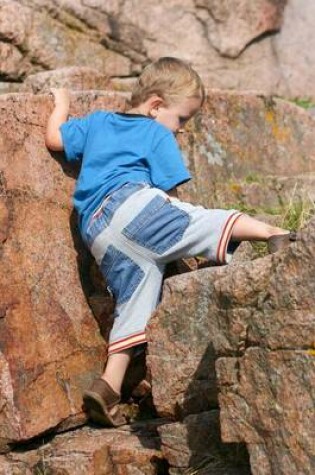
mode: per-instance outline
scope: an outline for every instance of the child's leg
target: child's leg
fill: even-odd
[[[164,266],[156,266],[140,256],[134,256],[142,270],[139,281],[132,281],[136,285],[129,287],[136,270],[134,266],[128,269],[128,265],[118,267],[119,275],[114,273],[120,285],[116,294],[116,306],[114,323],[110,333],[108,350],[109,354],[105,370],[101,377],[96,379],[88,390],[84,392],[83,397],[85,407],[92,420],[106,426],[118,426],[124,424],[126,420],[119,407],[122,385],[124,381],[127,369],[137,346],[146,342],[145,333],[146,324],[159,301]],[[110,272],[107,276],[107,283],[112,283],[112,275]],[[121,252],[119,264],[123,258]],[[130,261],[122,260],[126,265]]]
[[[235,241],[267,241],[271,236],[287,234],[289,231],[265,223],[257,220],[249,216],[244,214],[239,217],[235,223],[231,235],[231,239]]]
[[[285,234],[289,232],[281,228],[273,226],[257,220],[247,215],[241,215],[237,220],[234,225],[231,237],[234,241],[253,240],[267,241],[272,236]],[[119,394],[120,394],[124,377],[132,356],[133,348],[131,348],[120,352],[109,355],[105,371],[101,377]]]
[[[89,415],[94,421],[103,425],[119,426],[127,423],[126,419],[119,409],[120,396],[122,383],[128,366],[130,362],[133,348],[129,348],[117,353],[109,355],[104,373],[101,378],[95,380],[90,388],[84,392],[83,397],[84,404],[89,413]]]
[[[103,379],[111,386],[116,393],[121,394],[121,389],[122,383],[127,369],[130,362],[131,358],[134,348],[130,348],[120,352],[109,355],[104,373],[101,377]]]

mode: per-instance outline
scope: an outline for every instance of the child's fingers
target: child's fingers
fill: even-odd
[[[54,96],[59,95],[67,95],[69,94],[69,90],[66,88],[50,88],[50,93],[54,95]]]
[[[49,92],[49,96],[53,97],[54,99],[58,98],[59,95],[60,97],[60,92],[58,91],[61,91],[56,88],[50,88]]]
[[[55,104],[60,103],[64,103],[62,104],[69,103],[70,98],[69,91],[69,90],[65,88],[50,88],[49,92],[49,96],[53,98],[55,102]]]

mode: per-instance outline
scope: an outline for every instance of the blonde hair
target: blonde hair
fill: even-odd
[[[162,57],[145,68],[139,78],[133,90],[130,103],[132,107],[136,107],[143,103],[148,99],[155,94],[163,99],[167,105],[179,102],[182,98],[201,98],[201,106],[205,99],[205,91],[204,86],[200,77],[194,69],[186,62],[177,58],[171,57]]]

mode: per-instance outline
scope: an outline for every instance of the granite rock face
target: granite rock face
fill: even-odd
[[[149,353],[148,360],[153,380],[153,397],[158,413],[176,420],[181,420],[191,414],[199,414],[209,410],[217,404],[216,397],[219,393],[222,439],[226,442],[246,442],[250,453],[252,473],[257,474],[281,474],[312,473],[314,460],[314,428],[311,422],[314,418],[314,390],[311,382],[314,377],[314,306],[315,284],[314,276],[315,236],[315,218],[301,233],[299,241],[288,249],[263,258],[230,266],[200,270],[168,279],[164,285],[163,300],[152,319],[149,328]],[[171,381],[171,386],[162,382]]]
[[[300,349],[271,350],[264,348],[253,347],[248,349],[243,357],[235,358],[219,358],[216,364],[220,394],[219,398],[220,402],[221,431],[223,440],[227,442],[246,441],[250,457],[250,461],[253,474],[310,474],[314,471],[315,465],[314,436],[315,394],[314,390],[315,366],[314,350]]]
[[[170,474],[185,474],[189,468],[201,473],[212,475],[250,475],[250,470],[248,460],[247,452],[241,444],[226,444],[221,441],[220,430],[219,412],[218,409],[198,414],[192,414],[186,417],[183,421],[163,424],[158,427],[158,432],[161,438],[161,451],[170,466]]]
[[[113,306],[104,282],[79,238],[71,200],[77,169],[66,163],[62,154],[50,154],[44,147],[44,128],[53,103],[48,95],[13,94],[1,97],[0,108],[0,165],[0,452],[17,449],[1,457],[0,474],[11,475],[41,471],[43,459],[52,473],[104,473],[157,475],[186,473],[187,468],[203,467],[210,474],[248,475],[249,470],[245,455],[236,466],[231,465],[237,447],[229,451],[226,443],[247,443],[253,474],[272,474],[279,465],[279,474],[294,475],[310,467],[312,452],[312,427],[308,422],[312,415],[312,375],[314,335],[314,221],[301,233],[301,240],[286,251],[253,261],[247,251],[227,267],[200,269],[165,280],[162,303],[151,322],[148,361],[153,379],[153,395],[158,414],[169,418],[151,430],[155,443],[139,436],[140,444],[127,432],[99,431],[88,429],[56,437],[56,441],[32,451],[28,441],[49,432],[53,434],[85,423],[81,392],[101,370],[106,355],[106,338]],[[265,180],[285,181],[289,190],[298,173],[301,185],[310,191],[314,169],[313,117],[301,109],[284,102],[249,94],[238,95],[212,91],[203,110],[181,137],[184,156],[195,179],[183,187],[182,197],[208,206],[235,203],[237,199],[231,184],[246,185],[246,177],[261,174]],[[127,95],[110,92],[75,92],[71,96],[71,115],[81,115],[96,109],[124,110]],[[218,407],[220,403],[223,442],[219,441]],[[208,440],[213,454],[201,444]],[[285,187],[277,193],[286,200]],[[298,411],[299,405],[305,406],[305,414]],[[295,472],[288,471],[289,464],[296,468]],[[260,179],[255,184],[262,187]]]
[[[48,71],[35,74],[28,76],[20,90],[26,92],[30,92],[35,94],[40,93],[49,92],[50,88],[67,88],[71,90],[94,90],[109,89],[109,77],[99,72],[95,69],[87,67],[72,67],[60,68],[56,70]]]
[[[82,423],[85,419],[82,409],[82,391],[96,375],[101,372],[106,352],[106,345],[101,337],[98,325],[88,304],[89,294],[92,308],[99,294],[93,291],[93,281],[87,285],[90,259],[78,236],[75,216],[72,210],[71,199],[76,171],[64,162],[60,156],[53,158],[44,146],[44,127],[53,101],[45,97],[26,95],[13,95],[7,97],[3,96],[0,105],[0,118],[2,134],[0,143],[1,159],[0,228],[0,260],[1,264],[0,285],[0,444],[2,452],[10,444],[29,439],[54,428],[62,429]],[[109,95],[97,99],[95,94],[87,94],[84,102],[78,98],[76,107],[83,111],[88,109],[92,101],[95,106],[119,108],[125,103],[123,99]],[[102,313],[107,312],[103,305]]]
[[[79,7],[75,14],[69,7],[61,8],[62,5],[48,0],[36,1],[29,1],[1,0],[0,4],[1,20],[0,25],[1,37],[5,40],[0,43],[1,55],[1,75],[11,80],[20,79],[31,73],[68,66],[83,66],[94,67],[104,74],[109,73],[113,75],[130,75],[130,60],[123,56],[102,46],[99,35],[90,24],[88,14],[85,18]],[[102,15],[100,11],[96,16],[100,25],[102,22]]]
[[[221,206],[233,208],[235,204],[242,205],[246,209],[253,209],[257,212],[259,208],[277,211],[290,201],[314,200],[315,156],[314,117],[302,108],[286,101],[257,94],[240,93],[240,94],[211,90],[202,112],[188,126],[188,133],[180,134],[180,140],[186,161],[194,175],[194,179],[184,187],[188,198],[209,207]]]
[[[158,424],[144,424],[140,424],[132,430],[128,428],[106,430],[88,427],[56,436],[52,441],[46,440],[39,449],[32,448],[26,452],[13,452],[9,454],[0,456],[0,475],[29,475],[36,474],[89,475],[162,475],[167,473],[167,464],[159,449],[160,444],[157,429]]]
[[[158,3],[154,0],[118,1],[105,2],[98,0],[79,1],[75,0],[0,0],[0,73],[2,80],[21,82],[28,75],[47,70],[72,66],[96,68],[100,73],[120,78],[128,78],[138,74],[144,65],[161,56],[178,56],[192,63],[198,70],[209,87],[243,90],[258,90],[268,94],[275,94],[293,98],[298,97],[315,97],[314,72],[311,66],[314,62],[315,48],[313,29],[315,8],[313,0],[163,0]]]
[[[196,4],[197,8],[205,9],[207,13],[204,17],[209,39],[212,44],[221,55],[233,58],[237,57],[245,48],[248,44],[266,33],[279,31],[282,25],[284,9],[288,0],[260,0],[253,2],[245,2],[242,0],[233,0],[229,2],[220,0],[196,0]]]

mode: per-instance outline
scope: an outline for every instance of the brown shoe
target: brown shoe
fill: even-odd
[[[297,236],[295,232],[290,231],[289,233],[276,235],[271,236],[267,241],[268,249],[269,253],[274,253],[284,248],[288,247],[291,243],[296,241],[297,240]]]
[[[120,400],[120,395],[114,391],[110,385],[106,381],[101,378],[97,378],[93,383],[90,389],[83,393],[83,397],[84,405],[90,417],[90,419],[99,424],[109,427],[118,427],[127,423],[126,419],[120,410],[119,404]]]

